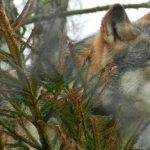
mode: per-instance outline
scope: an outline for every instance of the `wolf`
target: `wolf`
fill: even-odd
[[[113,73],[112,80],[100,96],[97,92],[96,100],[94,102],[95,113],[98,114],[102,113],[109,114],[113,114],[121,122],[122,126],[122,135],[126,141],[125,137],[128,138],[132,132],[136,128],[139,123],[143,125],[143,132],[140,132],[139,137],[135,146],[141,149],[150,149],[150,128],[149,124],[150,116],[150,12],[135,22],[131,22],[128,17],[122,5],[118,4],[114,4],[109,10],[103,18],[101,24],[100,31],[95,35],[87,38],[74,45],[74,49],[76,52],[74,55],[75,61],[77,65],[77,68],[81,68],[86,65],[86,72],[84,78],[87,83],[89,83],[94,75],[98,75],[107,67],[109,67],[109,74]],[[90,86],[95,83],[91,82]]]

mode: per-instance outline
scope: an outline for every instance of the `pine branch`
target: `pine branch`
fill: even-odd
[[[39,146],[37,147],[41,147],[40,143],[36,140],[36,139],[27,128],[25,124],[24,125],[24,121],[20,119],[21,120],[18,120],[19,125],[20,125],[25,132],[26,134],[29,138],[30,139],[31,139],[33,143],[36,143],[34,144]]]
[[[19,47],[17,42],[13,35],[13,30],[11,26],[8,18],[6,14],[5,8],[2,0],[0,0],[0,26],[5,36],[5,38],[7,42],[11,55],[12,54],[14,61],[15,62],[20,66],[22,66],[21,58],[19,50]]]
[[[3,138],[3,134],[0,130],[0,149],[3,150],[4,150],[4,142],[2,136]]]
[[[32,142],[21,135],[19,134],[14,130],[12,130],[4,125],[5,124],[0,124],[4,127],[3,128],[7,130],[8,131],[4,131],[4,133],[12,137],[16,140],[20,139],[22,141],[28,144],[32,147],[36,148],[37,150],[41,150],[41,147],[40,147]]]

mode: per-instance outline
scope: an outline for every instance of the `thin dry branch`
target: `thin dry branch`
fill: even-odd
[[[34,5],[36,1],[37,0],[28,0],[24,8],[21,13],[16,20],[12,25],[12,28],[15,30],[13,31],[17,31],[23,24],[25,24],[26,21],[29,15],[32,13]]]
[[[56,15],[60,17],[66,17],[76,15],[86,14],[91,13],[95,13],[95,12],[108,10],[111,6],[112,5],[104,5],[106,6],[101,6],[85,9],[75,10],[60,12],[61,13],[55,12],[55,14],[53,14],[46,16],[38,17],[34,17],[30,19],[25,23],[28,24],[39,21],[52,19],[52,18],[56,16]],[[150,2],[146,2],[148,3],[132,4],[125,4],[122,6],[126,9],[133,9],[146,8],[150,8]]]
[[[69,16],[82,14],[93,13],[99,11],[103,11],[107,10],[112,6],[110,5],[104,5],[106,6],[101,6],[100,8],[100,6],[87,9],[77,10],[70,11],[64,12],[61,14],[59,15],[64,16]],[[148,3],[133,4],[124,4],[123,6],[126,10],[128,8],[129,9],[134,8],[132,9],[145,8],[150,8],[150,2],[146,2]]]

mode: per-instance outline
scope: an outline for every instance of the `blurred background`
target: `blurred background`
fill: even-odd
[[[89,14],[77,15],[69,17],[67,17],[67,26],[66,24],[67,32],[68,36],[73,40],[78,41],[94,33],[99,30],[102,17],[103,17],[106,12],[107,11],[103,11],[101,12],[97,12]],[[84,9],[99,6],[110,5],[115,3],[126,4],[135,4],[146,2],[148,1],[146,0],[107,0],[69,0],[68,5],[68,10]],[[138,9],[126,9],[127,13],[129,17],[132,21],[135,21],[142,16],[148,12],[149,12],[149,8],[142,8]],[[21,12],[27,0],[14,0],[14,3],[19,13]]]

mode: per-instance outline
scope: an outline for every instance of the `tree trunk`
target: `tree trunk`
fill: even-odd
[[[43,5],[40,1],[36,9],[36,16],[56,14],[56,16],[51,18],[51,19],[44,21],[39,21],[39,22],[35,24],[34,44],[36,48],[36,52],[33,52],[32,58],[33,70],[34,71],[36,75],[40,76],[44,74],[50,74],[57,73],[58,71],[56,68],[56,67],[59,62],[59,55],[65,44],[64,43],[62,44],[66,38],[65,26],[66,22],[66,17],[61,17],[57,16],[57,12],[59,12],[63,11],[67,9],[68,3],[69,0],[62,0],[64,1],[56,0],[52,0],[51,3],[44,6]],[[37,35],[38,33],[38,37]]]

